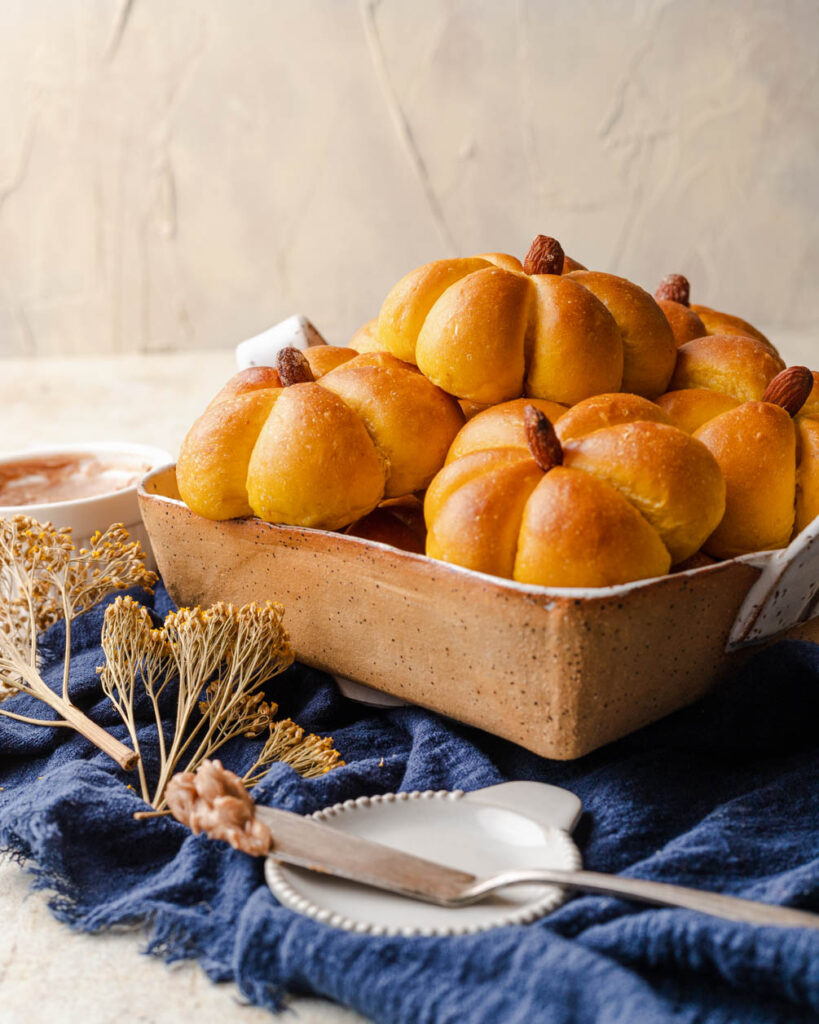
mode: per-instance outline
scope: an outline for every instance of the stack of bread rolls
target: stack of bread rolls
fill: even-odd
[[[525,583],[562,587],[597,587],[623,583],[786,544],[819,514],[819,375],[785,364],[768,338],[742,318],[690,303],[690,283],[679,273],[665,277],[653,296],[625,278],[590,270],[566,256],[554,238],[538,235],[523,261],[504,253],[435,261],[410,272],[388,293],[378,316],[359,330],[346,348],[283,349],[275,367],[254,367],[229,381],[189,431],[177,467],[180,494],[194,512],[211,519],[257,516],[270,522],[334,530]]]

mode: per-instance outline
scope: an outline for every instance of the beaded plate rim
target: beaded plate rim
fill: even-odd
[[[271,856],[265,860],[265,879],[273,894],[281,904],[291,910],[324,924],[359,934],[410,937],[450,936],[476,933],[499,927],[528,924],[558,908],[568,897],[566,890],[551,885],[543,898],[511,912],[499,920],[489,922],[457,923],[447,926],[385,926],[354,919],[320,906],[297,891],[285,877],[280,864]],[[326,822],[343,814],[375,805],[425,800],[459,800],[468,795],[462,790],[415,791],[360,797],[331,805],[310,815],[315,820]],[[557,827],[537,822],[554,840],[566,862],[560,865],[570,871],[582,868],[582,859],[579,850],[567,832]],[[458,915],[459,911],[453,908],[452,915]],[[526,816],[515,810],[522,817]]]

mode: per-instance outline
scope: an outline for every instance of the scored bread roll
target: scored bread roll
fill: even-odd
[[[305,382],[281,389],[276,394],[271,410],[260,430],[249,461],[246,480],[248,502],[254,513],[265,521],[335,530],[370,512],[384,496],[388,469],[361,418],[346,402],[318,383]]]
[[[739,317],[714,310],[706,306],[690,303],[690,284],[687,278],[679,274],[670,274],[663,279],[655,292],[655,297],[668,318],[679,344],[704,335],[729,335],[750,337],[767,344],[777,354],[775,349],[762,333],[745,320]]]
[[[590,433],[601,428],[639,421],[670,422],[667,414],[654,403],[635,394],[615,393],[594,396],[575,405],[560,418],[555,427],[557,435],[561,442]]]
[[[274,369],[276,383],[266,387],[262,386],[263,376],[257,371],[271,368],[251,368],[236,375],[230,380],[191,427],[182,444],[176,472],[181,497],[194,512],[208,519],[222,520],[253,515],[247,493],[247,471],[254,446],[281,389],[278,374]]]
[[[675,342],[679,346],[708,333],[705,325],[695,311],[690,308],[690,286],[688,280],[683,275],[671,274],[661,281],[653,296],[665,315],[674,336]]]
[[[653,421],[620,422],[561,443],[544,412],[529,404],[524,413],[528,451],[518,445],[470,450],[450,461],[435,477],[426,494],[427,554],[475,570],[548,586],[603,586],[664,574],[674,562],[691,556],[718,524],[724,510],[725,486],[714,458],[701,443],[666,423]]]
[[[368,514],[386,497],[423,490],[444,461],[448,448],[465,420],[457,402],[411,368],[388,354],[369,353],[355,356],[314,382],[307,355],[288,348],[279,353],[278,368],[252,368],[231,379],[192,427],[183,444],[176,472],[181,496],[195,513],[216,520],[254,514],[271,522],[336,530]]]
[[[791,417],[781,408],[764,402],[746,402],[736,408],[720,414],[697,429],[694,436],[709,448],[719,464],[727,485],[726,512],[720,525],[705,544],[704,550],[715,557],[724,558],[786,546],[792,534],[795,514],[795,489],[796,439]]]
[[[505,447],[519,448],[528,453],[528,443],[525,422],[525,407],[530,404],[544,413],[551,422],[559,420],[567,411],[565,406],[542,399],[523,398],[496,405],[477,414],[462,427],[451,446],[446,459],[447,464],[470,452]]]
[[[671,564],[669,553],[657,533],[635,507],[618,492],[594,476],[559,465],[541,479],[524,507],[513,577],[521,582],[536,584],[546,581],[560,581],[553,584],[568,587],[603,586],[663,575],[669,571]]]
[[[675,427],[660,422],[638,421],[605,428],[563,442],[564,465],[584,471],[607,483],[622,494],[654,528],[670,553],[672,564],[682,561],[696,552],[721,520],[725,505],[725,488],[719,466],[706,447]]]
[[[361,419],[376,447],[389,466],[389,474],[384,490],[384,498],[398,497],[424,488],[444,462],[453,439],[464,423],[464,418],[456,400],[430,383],[421,373],[414,372],[387,355],[380,354],[381,363],[374,365],[368,362],[371,357],[365,354],[326,375],[320,386],[337,394]]]
[[[729,395],[741,401],[761,400],[767,386],[773,378],[785,368],[784,363],[769,346],[752,338],[730,335],[709,335],[684,344],[678,349],[677,362],[669,387],[670,391],[697,388],[706,388]]]
[[[814,383],[814,376],[805,367],[792,367],[777,375],[767,388],[762,401],[749,401],[716,413],[695,429],[693,436],[707,446],[717,460],[726,483],[726,512],[721,522],[704,546],[705,552],[719,559],[787,546],[793,535],[819,514],[819,495],[816,488],[819,451],[814,443],[819,421],[802,414]]]
[[[673,333],[662,310],[652,296],[637,285],[621,277],[600,272],[578,271],[570,275],[571,279],[585,286],[602,301],[614,319],[621,334],[624,350],[624,367],[621,387],[604,390],[630,392],[653,399],[667,389],[676,361],[676,345]]]
[[[741,404],[740,400],[729,395],[704,388],[692,388],[668,392],[656,400],[657,405],[667,414],[673,425],[691,434],[708,420]]]
[[[396,284],[382,304],[375,333],[377,346],[415,364],[430,380],[460,399],[480,405],[493,405],[525,395],[570,405],[597,393],[630,390],[652,397],[666,389],[674,365],[675,347],[672,332],[659,307],[648,294],[621,278],[590,273],[566,258],[557,240],[538,235],[523,263],[506,254],[488,253],[478,257],[441,260],[417,268]]]
[[[740,317],[720,312],[703,305],[692,304],[691,308],[698,316],[705,326],[708,334],[721,334],[740,335],[756,339],[774,348],[764,334],[748,322]]]

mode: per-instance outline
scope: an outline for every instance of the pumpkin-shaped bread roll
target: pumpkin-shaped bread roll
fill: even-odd
[[[684,344],[678,349],[677,362],[668,390],[703,388],[729,395],[741,401],[760,400],[771,380],[786,367],[784,362],[767,343],[749,337],[730,335],[707,335]]]
[[[471,452],[505,447],[518,448],[528,453],[528,439],[525,421],[525,408],[530,405],[542,411],[553,424],[568,411],[565,406],[544,399],[521,398],[493,406],[480,412],[469,420],[461,429],[452,444],[446,458],[447,464]]]
[[[670,423],[669,416],[654,403],[635,394],[615,393],[594,396],[579,403],[569,409],[556,403],[535,399],[518,399],[491,407],[468,421],[455,438],[446,459],[447,464],[470,452],[512,446],[528,452],[529,448],[525,408],[530,405],[541,411],[555,427],[560,442],[609,426],[642,420]]]
[[[678,345],[705,335],[725,335],[749,337],[768,345],[776,355],[776,349],[760,331],[740,317],[716,311],[708,307],[690,303],[690,285],[688,279],[679,274],[670,274],[663,279],[655,292],[655,297],[669,321]]]
[[[425,379],[418,371],[387,354],[359,354],[314,382],[306,354],[287,348],[280,353],[277,368],[255,368],[236,375],[196,421],[182,445],[176,473],[181,496],[193,511],[212,520],[254,515],[271,522],[336,530],[368,515],[383,499],[424,489],[444,461],[448,448],[465,419],[456,401]]]
[[[317,345],[303,350],[303,354],[311,370],[314,380],[318,380],[334,369],[356,357],[359,353],[351,347],[344,347],[328,345]]]
[[[805,367],[791,367],[774,377],[760,401],[732,402],[723,411],[711,395],[710,399],[698,393],[676,392],[663,397],[661,403],[677,422],[683,422],[676,409],[687,405],[686,417],[695,437],[708,447],[719,464],[727,485],[726,510],[722,521],[704,545],[705,552],[719,559],[787,546],[793,536],[819,515],[819,420],[808,415],[815,407],[807,401],[816,387],[814,375]]]
[[[635,394],[623,393],[616,393],[594,396],[575,405],[564,414],[556,425],[556,432],[561,443],[591,433],[596,430],[631,422],[648,421],[669,424],[670,420],[666,413],[654,403]]]
[[[695,311],[690,308],[690,286],[688,281],[683,275],[671,274],[663,279],[653,295],[665,315],[671,328],[677,347],[708,333],[705,325]]]
[[[800,532],[819,515],[819,372],[813,371],[813,387],[803,406],[797,411],[794,421],[797,433],[797,477],[795,533]]]
[[[360,417],[339,397],[317,383],[306,382],[279,389],[253,447],[247,468],[246,481],[248,503],[256,516],[270,522],[333,529],[343,526],[372,510],[384,495],[387,481],[387,466]]]
[[[349,342],[349,348],[360,353],[380,351],[376,338],[377,318],[373,318],[358,329]]]
[[[667,392],[656,400],[658,406],[666,413],[673,425],[692,434],[704,423],[718,415],[742,404],[740,400],[730,395],[704,388],[690,388]]]
[[[708,334],[726,334],[746,336],[760,341],[774,348],[764,334],[748,322],[737,316],[720,312],[699,304],[692,304],[691,308],[699,317],[705,326]]]
[[[606,273],[587,271],[575,271],[570,276],[571,280],[579,282],[602,301],[614,319],[620,332],[624,348],[624,368],[621,386],[605,390],[635,393],[652,399],[666,390],[676,362],[676,342],[665,315],[652,296],[637,285],[621,277]]]
[[[448,463],[433,480],[425,498],[428,555],[484,572],[546,586],[600,587],[660,575],[696,552],[723,516],[725,489],[717,463],[702,444],[659,419],[619,422],[561,442],[544,412],[528,404],[523,411],[528,447],[512,446],[473,450]]]
[[[366,516],[347,527],[344,531],[347,535],[390,545],[399,549],[418,554],[424,554],[425,548],[426,529],[424,523],[422,502],[414,496],[410,495],[397,499],[387,500]]]
[[[458,398],[481,405],[492,405],[525,395],[569,405],[595,394],[629,389],[654,397],[666,389],[676,357],[673,335],[660,309],[649,295],[624,280],[577,269],[565,274],[566,258],[557,240],[538,235],[523,264],[510,255],[493,253],[471,258],[439,260],[416,269],[396,284],[383,303],[376,329],[377,346],[417,366],[430,380]]]

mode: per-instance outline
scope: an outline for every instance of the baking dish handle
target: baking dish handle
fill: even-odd
[[[748,592],[730,631],[726,648],[727,652],[765,641],[811,617],[819,592],[819,516],[810,525],[800,532],[787,548],[767,554],[758,564],[762,567],[761,575]]]
[[[237,365],[240,371],[255,366],[275,366],[278,353],[282,348],[293,347],[301,350],[326,344],[322,336],[306,317],[298,314],[288,318],[259,334],[238,344],[235,351]]]

